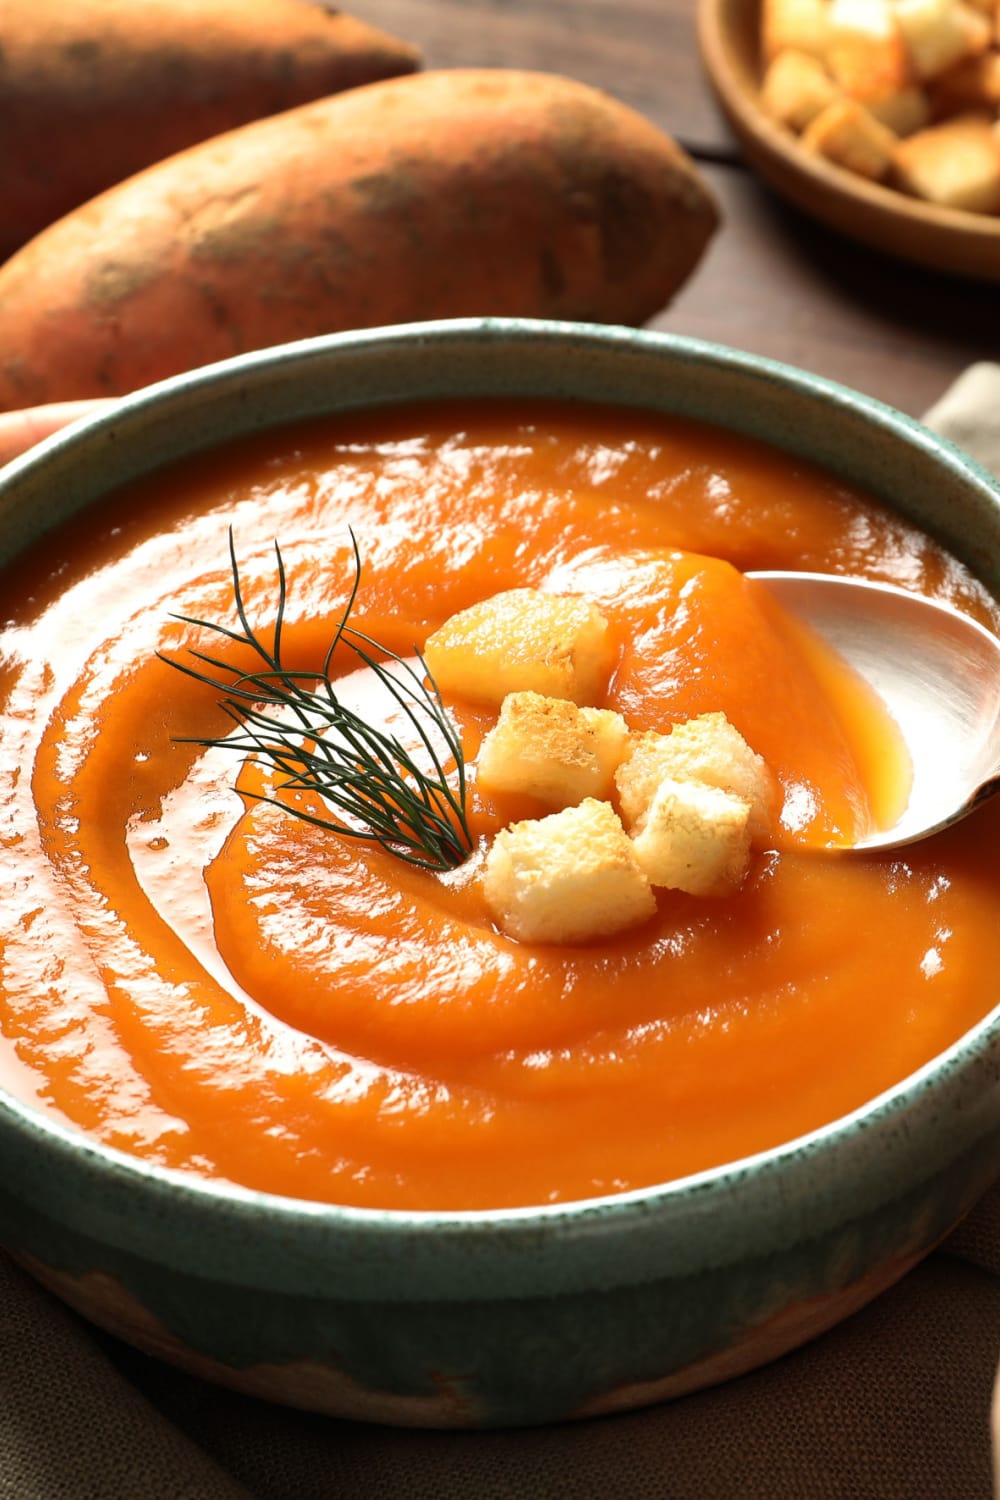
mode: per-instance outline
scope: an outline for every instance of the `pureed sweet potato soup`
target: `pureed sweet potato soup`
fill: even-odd
[[[831,1121],[901,1079],[959,1037],[988,1007],[984,976],[1000,969],[996,802],[961,827],[893,857],[822,852],[863,826],[871,796],[888,808],[899,787],[872,784],[869,767],[892,749],[876,718],[800,643],[741,569],[795,567],[868,573],[947,599],[995,625],[985,591],[919,532],[802,464],[708,428],[630,412],[494,402],[353,416],[257,438],[137,485],[92,516],[49,537],[3,579],[3,944],[0,1079],[10,1091],[105,1142],[154,1162],[275,1192],[344,1204],[433,1209],[539,1204],[625,1190],[730,1161]],[[157,657],[198,666],[190,647],[225,661],[231,642],[176,615],[238,629],[228,546],[229,527],[249,621],[271,645],[277,608],[275,539],[287,573],[280,656],[284,669],[318,673],[354,580],[353,529],[362,568],[350,623],[403,657],[475,601],[517,588],[587,600],[607,623],[612,656],[596,709],[619,713],[631,736],[722,712],[775,778],[774,815],[728,895],[655,888],[649,914],[594,942],[526,942],[506,932],[484,897],[483,862],[500,826],[553,813],[535,797],[477,788],[477,748],[498,717],[497,703],[445,700],[464,743],[472,856],[447,873],[426,872],[378,846],[330,832],[251,792],[323,813],[323,806],[225,750],[185,742],[227,734],[220,693]],[[341,645],[330,668],[360,716],[377,714],[368,671]],[[497,668],[484,659],[478,681],[488,696]]]

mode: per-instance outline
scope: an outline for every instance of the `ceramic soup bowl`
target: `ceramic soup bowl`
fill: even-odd
[[[429,1426],[493,1426],[574,1419],[657,1401],[743,1373],[820,1333],[891,1285],[942,1239],[990,1184],[1000,1166],[1000,1012],[995,974],[982,973],[982,1020],[937,1058],[849,1115],[775,1149],[662,1185],[585,1201],[493,1211],[418,1212],[337,1207],[261,1193],[158,1167],[103,1145],[5,1090],[0,1092],[0,1242],[31,1272],[89,1319],[155,1355],[247,1393],[351,1418]],[[0,479],[1,561],[11,565],[38,536],[122,486],[206,448],[304,418],[425,398],[529,396],[603,402],[706,420],[811,460],[894,507],[944,542],[1000,597],[1000,495],[988,477],[960,453],[899,413],[821,379],[726,349],[651,333],[539,322],[466,320],[340,335],[243,356],[148,388],[10,465]]]

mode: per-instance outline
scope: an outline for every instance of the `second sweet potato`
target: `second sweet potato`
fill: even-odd
[[[714,202],[687,155],[652,123],[602,92],[563,77],[497,69],[417,74],[357,89],[230,132],[161,163],[103,195],[42,233],[0,269],[0,409],[89,396],[121,394],[165,376],[239,352],[326,332],[429,318],[494,314],[639,324],[667,303],[696,264],[718,221]]]
[[[248,122],[348,88],[413,71],[419,63],[417,49],[345,13],[329,14],[306,0],[3,0],[0,13],[0,259],[81,203],[157,161],[198,142]]]

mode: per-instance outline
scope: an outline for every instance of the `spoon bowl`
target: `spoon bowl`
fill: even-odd
[[[759,571],[746,575],[765,584],[778,603],[817,633],[879,696],[898,728],[911,761],[912,780],[908,802],[898,821],[846,847],[862,852],[906,846],[961,820],[1000,789],[1000,638],[956,609],[892,585],[854,577],[787,571]]]

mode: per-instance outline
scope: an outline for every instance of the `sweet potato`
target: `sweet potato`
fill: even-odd
[[[500,314],[639,323],[667,303],[697,262],[718,220],[714,202],[689,159],[667,135],[605,93],[559,76],[498,70],[427,72],[367,86],[242,127],[159,163],[52,225],[0,268],[0,409],[87,396],[121,394],[158,378],[235,353],[330,331],[435,317]]]
[[[417,50],[349,15],[328,13],[306,0],[3,0],[0,40],[0,259],[81,203],[154,162],[218,133],[335,92],[415,70]]]

